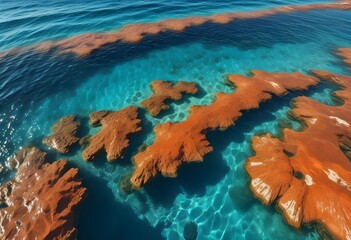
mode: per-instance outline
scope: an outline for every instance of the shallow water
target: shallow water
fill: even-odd
[[[189,106],[196,104],[210,104],[218,91],[231,92],[233,88],[224,84],[228,73],[248,74],[252,69],[289,72],[298,71],[306,73],[311,69],[322,69],[338,73],[349,73],[340,59],[334,55],[335,48],[351,46],[351,12],[329,10],[282,14],[265,18],[237,21],[223,26],[211,23],[189,29],[181,33],[166,32],[156,36],[151,36],[137,44],[114,44],[98,51],[84,59],[46,54],[28,53],[0,60],[0,158],[2,163],[21,146],[36,145],[46,149],[40,142],[44,135],[48,135],[53,123],[66,114],[78,114],[84,126],[80,133],[81,136],[98,131],[88,127],[88,113],[103,109],[116,110],[129,105],[136,105],[151,94],[149,83],[155,79],[195,81],[202,87],[199,94],[171,104],[171,108],[155,119],[142,110],[144,132],[132,137],[131,148],[125,158],[113,164],[109,164],[102,158],[93,163],[87,163],[82,160],[79,148],[67,156],[50,153],[57,158],[68,158],[72,165],[79,167],[89,194],[82,208],[78,223],[79,239],[181,239],[184,225],[190,219],[198,224],[199,239],[318,239],[317,231],[310,229],[298,232],[288,226],[274,209],[265,207],[248,194],[236,194],[246,190],[248,178],[243,167],[244,161],[252,154],[250,142],[253,135],[268,132],[278,135],[282,126],[300,129],[300,124],[287,116],[292,98],[303,93],[327,104],[336,104],[330,94],[336,87],[323,83],[306,92],[295,92],[262,104],[261,109],[246,112],[235,126],[223,132],[212,132],[207,136],[214,147],[214,152],[205,157],[204,163],[182,166],[176,179],[158,177],[140,191],[130,195],[123,194],[119,187],[119,181],[134,170],[130,160],[142,143],[151,144],[154,139],[152,129],[155,125],[168,121],[181,121],[187,118]],[[0,2],[5,12],[0,18],[1,34],[10,38],[1,38],[1,49],[45,40],[49,38],[60,38],[88,31],[107,31],[131,22],[153,21],[165,18],[194,15],[204,15],[226,11],[252,10],[287,4],[282,1],[270,1],[264,4],[251,1],[245,3],[225,1],[214,3],[196,1],[184,7],[185,1],[167,2],[133,2],[113,3],[104,0],[92,6],[62,1],[58,3],[32,4],[36,11],[12,6],[10,2]],[[37,35],[25,35],[26,23],[28,29],[37,29]],[[26,20],[15,20],[15,11],[23,11],[22,15]],[[15,24],[18,36],[14,38],[10,32],[11,24]],[[2,183],[14,173],[6,172],[1,175]],[[293,1],[297,4],[307,1]],[[28,21],[31,16],[37,20]],[[153,10],[159,14],[150,14]]]

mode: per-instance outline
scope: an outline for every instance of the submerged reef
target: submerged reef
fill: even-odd
[[[148,110],[151,115],[156,116],[163,110],[170,107],[164,102],[169,99],[175,100],[179,100],[182,98],[182,94],[196,94],[198,91],[196,84],[192,82],[188,82],[180,81],[176,84],[171,83],[166,81],[158,80],[159,81],[154,81],[150,84],[154,94],[149,98],[140,103]]]
[[[84,198],[86,194],[86,190],[83,186],[78,174],[78,168],[69,168],[67,160],[61,160],[51,163],[46,163],[46,154],[38,149],[34,148],[23,148],[13,157],[8,160],[17,170],[16,175],[14,179],[2,185],[0,191],[1,206],[5,206],[0,211],[0,235],[1,239],[76,239],[77,231],[75,227],[77,208]]]
[[[289,224],[297,228],[303,224],[318,223],[325,227],[330,234],[336,239],[351,239],[351,164],[344,152],[351,151],[351,77],[333,74],[328,72],[315,70],[311,72],[319,78],[324,79],[343,87],[343,89],[334,93],[336,97],[344,101],[342,106],[328,106],[307,97],[297,97],[293,103],[294,108],[291,112],[294,117],[304,123],[305,127],[300,133],[290,129],[283,129],[283,140],[272,137],[270,134],[254,137],[252,145],[256,155],[248,159],[245,165],[247,171],[251,178],[251,189],[257,198],[267,205],[276,202],[279,209]]]
[[[72,145],[79,141],[79,138],[75,136],[77,132],[80,125],[80,123],[76,120],[76,116],[72,115],[70,115],[60,119],[52,128],[52,130],[53,134],[42,141],[43,143],[56,150],[60,153],[67,153]]]
[[[0,58],[23,51],[31,51],[46,52],[55,51],[59,54],[73,54],[79,57],[84,57],[89,55],[95,50],[99,49],[109,44],[115,43],[119,41],[133,43],[141,41],[146,35],[156,35],[165,31],[174,31],[178,32],[183,31],[189,27],[201,25],[208,22],[212,22],[220,24],[225,24],[238,19],[249,19],[265,17],[281,13],[302,11],[332,9],[339,10],[351,10],[351,0],[346,0],[333,3],[315,4],[309,4],[297,6],[286,6],[252,12],[224,13],[206,17],[196,17],[198,16],[176,19],[169,19],[153,23],[132,24],[110,33],[94,33],[84,34],[58,41],[47,41],[37,45],[13,49],[0,53]]]
[[[288,90],[304,90],[318,83],[317,78],[299,73],[269,73],[262,71],[254,70],[251,77],[233,74],[228,77],[228,82],[238,88],[231,94],[219,93],[216,95],[216,99],[211,105],[205,106],[192,106],[190,110],[190,115],[188,119],[182,122],[174,123],[169,122],[159,125],[154,128],[156,138],[153,144],[149,146],[143,151],[134,156],[135,171],[130,179],[135,188],[140,188],[159,173],[165,176],[175,177],[179,166],[185,163],[198,162],[203,160],[204,155],[212,151],[212,147],[206,137],[206,132],[211,130],[224,129],[234,125],[235,121],[242,116],[242,111],[258,108],[260,103],[271,99],[273,94],[280,96],[286,94]]]
[[[96,155],[105,150],[107,154],[107,160],[110,162],[122,157],[123,152],[129,145],[129,136],[134,133],[138,132],[142,130],[141,125],[141,121],[138,117],[138,108],[134,106],[131,106],[115,112],[101,111],[94,113],[90,115],[91,123],[95,125],[101,124],[102,128],[99,132],[91,137],[88,141],[88,146],[84,150],[82,154],[84,160],[90,161],[95,159]]]

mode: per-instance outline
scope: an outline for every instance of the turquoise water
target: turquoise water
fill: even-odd
[[[93,163],[85,163],[80,156],[80,149],[75,149],[71,154],[62,156],[49,151],[55,158],[68,158],[72,165],[80,168],[84,183],[88,188],[89,194],[82,207],[78,223],[79,239],[182,239],[183,226],[190,220],[198,224],[199,239],[318,239],[318,234],[312,228],[298,232],[288,226],[273,208],[265,207],[248,193],[246,188],[248,179],[243,167],[244,161],[251,155],[250,142],[253,135],[269,131],[278,136],[282,126],[300,129],[300,124],[287,117],[291,99],[296,96],[306,94],[327,104],[335,104],[330,94],[336,88],[325,82],[304,93],[296,92],[263,104],[260,109],[246,112],[235,126],[223,132],[213,132],[207,135],[214,147],[214,152],[208,155],[203,163],[182,166],[176,179],[159,177],[151,182],[142,190],[130,195],[123,194],[119,187],[120,180],[132,172],[131,156],[135,154],[142,143],[152,144],[154,137],[152,129],[155,125],[168,121],[176,122],[186,119],[189,106],[196,104],[210,104],[216,92],[232,92],[232,88],[224,84],[227,73],[247,74],[253,69],[290,72],[297,71],[305,73],[309,70],[317,68],[344,74],[350,73],[339,58],[334,55],[335,48],[351,46],[351,12],[327,10],[275,15],[268,18],[237,21],[227,25],[207,24],[189,29],[182,33],[163,33],[157,36],[149,37],[137,44],[115,44],[99,51],[84,59],[27,52],[0,60],[0,158],[2,163],[21,146],[36,145],[46,149],[41,143],[43,136],[48,135],[53,123],[66,114],[78,114],[84,126],[79,135],[83,136],[98,131],[88,127],[88,113],[103,109],[116,110],[129,105],[136,105],[151,94],[149,83],[155,79],[195,81],[202,87],[199,94],[171,104],[171,109],[155,119],[142,110],[140,116],[143,120],[144,131],[132,137],[131,148],[124,159],[110,165],[102,158]],[[175,3],[143,1],[116,3],[104,1],[93,4],[49,2],[41,4],[30,1],[27,6],[18,7],[13,2],[0,2],[2,10],[0,36],[9,36],[0,40],[2,49],[45,40],[51,38],[59,38],[87,31],[107,31],[131,22],[155,21],[164,18],[192,15],[203,15],[227,11],[253,10],[287,4],[282,1],[257,2],[223,1],[216,3],[201,1],[189,3],[180,0]],[[4,171],[1,175],[2,182],[11,177],[13,173]],[[306,1],[294,1],[293,4],[306,3]],[[13,15],[17,11],[24,11],[19,15]],[[21,17],[28,20],[12,20]],[[26,28],[33,34],[26,34]]]

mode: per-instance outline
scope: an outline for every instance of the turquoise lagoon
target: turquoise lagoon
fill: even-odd
[[[208,24],[191,28],[181,33],[166,32],[156,36],[151,36],[137,44],[114,44],[95,52],[87,58],[77,59],[71,56],[59,56],[26,52],[0,60],[0,158],[2,163],[22,146],[35,145],[47,150],[54,159],[67,158],[72,165],[79,168],[84,182],[88,189],[88,196],[81,209],[78,221],[78,239],[182,239],[183,228],[186,222],[193,221],[198,225],[198,239],[318,239],[318,234],[312,227],[297,231],[288,226],[278,212],[272,207],[266,207],[252,197],[247,188],[249,179],[243,167],[245,160],[254,153],[250,149],[251,138],[256,134],[270,132],[278,136],[282,126],[299,130],[300,124],[287,116],[292,98],[302,94],[312,97],[326,104],[337,104],[330,94],[336,87],[324,82],[306,92],[295,92],[262,104],[259,109],[246,112],[235,126],[223,132],[212,132],[207,135],[214,147],[214,152],[206,156],[204,163],[181,166],[177,179],[157,177],[140,191],[127,195],[120,190],[119,181],[134,170],[131,159],[143,143],[151,144],[155,138],[151,128],[161,123],[181,121],[187,119],[189,106],[210,104],[216,92],[232,92],[234,88],[225,84],[226,76],[230,73],[248,74],[253,69],[290,72],[299,71],[307,74],[309,69],[321,69],[344,74],[351,73],[334,53],[336,48],[351,46],[351,12],[325,10],[283,14],[264,18],[238,21],[226,25]],[[194,1],[190,3],[178,0],[173,2],[140,1],[115,3],[111,1],[99,1],[88,3],[49,2],[41,4],[30,0],[21,6],[10,1],[1,2],[0,33],[0,50],[50,39],[56,39],[92,31],[108,31],[129,23],[154,21],[167,18],[235,11],[254,10],[287,4],[283,1],[269,1],[263,4],[255,1],[221,1],[214,3],[207,1]],[[69,155],[56,154],[41,144],[42,137],[50,133],[51,126],[60,118],[69,114],[77,114],[82,122],[81,137],[99,130],[88,126],[88,116],[91,112],[104,109],[115,110],[131,105],[139,106],[139,102],[152,94],[148,83],[159,79],[174,81],[182,80],[197,82],[201,88],[200,93],[171,104],[171,108],[154,119],[143,109],[139,115],[143,120],[143,132],[132,137],[132,144],[125,158],[111,164],[101,158],[92,163],[85,163],[80,155],[81,151],[78,147]],[[3,183],[14,174],[6,170],[0,177]],[[307,1],[294,1],[293,4],[301,4]]]

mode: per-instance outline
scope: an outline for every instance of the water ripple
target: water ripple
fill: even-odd
[[[265,8],[270,8],[289,4],[290,5],[302,4],[318,2],[327,2],[327,0],[312,0],[306,1],[298,0],[286,2],[282,0],[278,1],[268,1],[260,2],[252,0],[243,2],[238,0],[234,1],[224,0],[212,2],[203,0],[189,1],[182,0],[168,1],[164,0],[160,1],[151,0],[145,1],[131,1],[127,0],[119,2],[103,1],[90,1],[89,4],[81,1],[71,1],[65,0],[44,2],[33,0],[28,2],[15,3],[11,1],[0,1],[0,8],[2,13],[0,16],[0,50],[31,44],[50,39],[58,39],[86,32],[104,32],[119,28],[127,24],[139,22],[154,22],[164,19],[197,15],[209,15],[217,13],[233,11],[252,11]],[[29,33],[35,30],[35,34]]]

